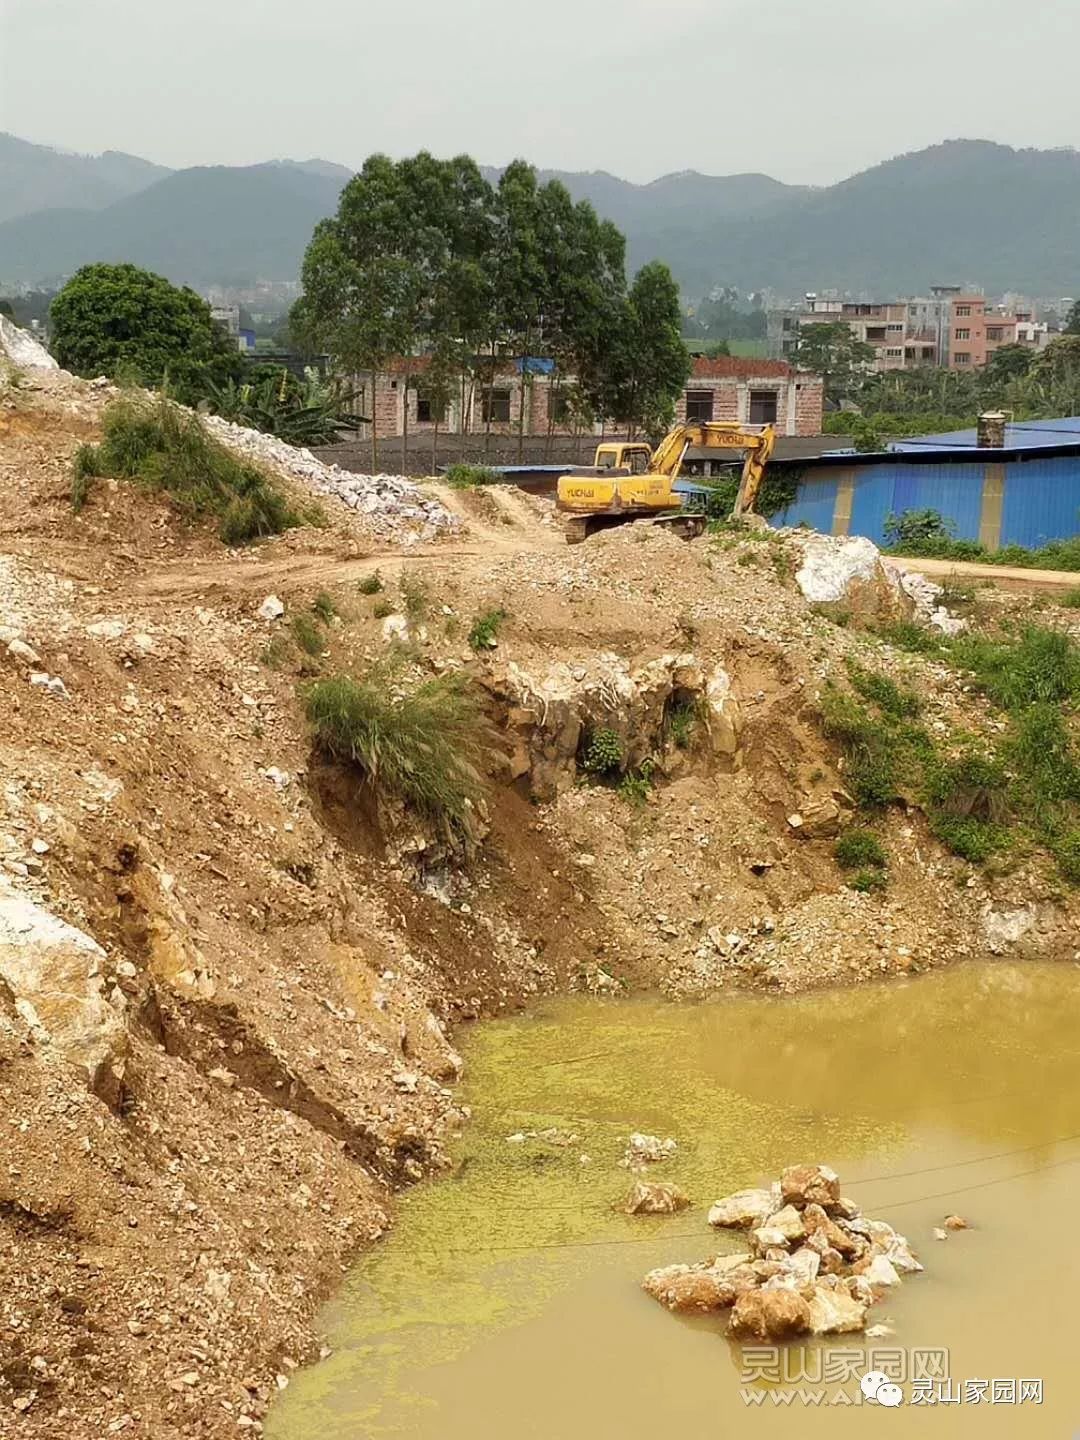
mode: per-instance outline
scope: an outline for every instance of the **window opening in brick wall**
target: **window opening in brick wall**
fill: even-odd
[[[688,423],[710,422],[713,418],[714,394],[712,390],[688,390],[686,400],[686,417]]]
[[[495,390],[490,392],[485,391],[482,396],[481,417],[483,423],[509,423],[511,416],[511,392],[507,390]]]

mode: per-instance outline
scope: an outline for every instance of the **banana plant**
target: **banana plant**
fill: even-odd
[[[250,380],[239,382],[231,379],[223,385],[210,385],[207,400],[209,408],[224,419],[273,435],[294,446],[307,447],[334,444],[342,431],[357,431],[363,420],[350,409],[356,395],[335,383],[322,381],[315,371],[308,370],[302,382],[283,367],[254,373]]]

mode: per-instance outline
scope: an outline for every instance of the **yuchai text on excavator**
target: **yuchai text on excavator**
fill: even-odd
[[[667,526],[689,539],[705,530],[706,517],[683,508],[682,498],[675,488],[688,449],[697,448],[741,451],[745,454],[742,476],[732,516],[736,518],[751,513],[776,441],[772,425],[744,425],[734,422],[701,422],[675,426],[654,450],[642,443],[611,442],[598,445],[593,468],[566,474],[557,481],[557,509],[565,516],[568,543],[579,543],[596,530],[624,522],[644,520]]]

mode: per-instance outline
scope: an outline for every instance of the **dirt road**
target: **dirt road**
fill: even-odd
[[[1077,572],[1021,568],[968,562],[909,557],[893,557],[895,563],[905,570],[921,573],[936,581],[955,576],[989,583],[1010,591],[1021,592],[1069,590],[1080,589],[1080,576]]]

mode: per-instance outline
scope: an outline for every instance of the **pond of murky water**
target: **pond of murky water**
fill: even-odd
[[[296,1376],[268,1417],[270,1440],[594,1440],[598,1437],[851,1436],[876,1433],[1072,1437],[1080,1434],[1080,1224],[1080,970],[986,963],[898,984],[789,999],[734,997],[692,1007],[651,1000],[549,1002],[525,1018],[481,1023],[467,1036],[465,1095],[474,1117],[457,1148],[455,1173],[404,1196],[392,1235],[364,1257],[321,1321],[333,1356]],[[718,1195],[775,1177],[783,1166],[803,1159],[830,1162],[867,1214],[906,1232],[927,1266],[870,1312],[896,1333],[871,1341],[849,1335],[757,1356],[723,1338],[724,1320],[673,1318],[638,1288],[646,1269],[738,1246],[707,1228],[704,1212]],[[678,1138],[678,1156],[650,1169],[650,1178],[673,1178],[691,1195],[693,1208],[673,1218],[629,1218],[617,1212],[631,1179],[618,1164],[630,1129]],[[867,1349],[881,1369],[903,1371],[904,1404],[887,1415],[857,1401]],[[952,1210],[975,1227],[937,1243],[931,1231]],[[551,1127],[576,1136],[569,1146],[505,1137]]]

